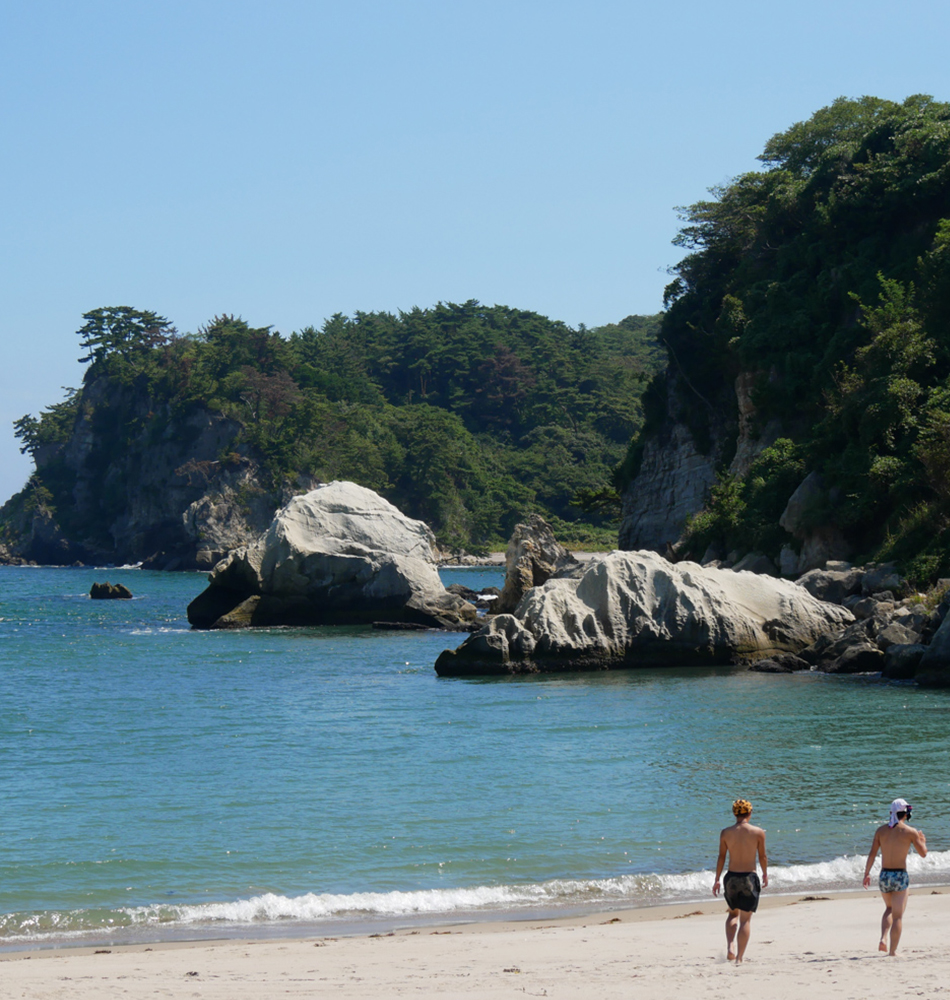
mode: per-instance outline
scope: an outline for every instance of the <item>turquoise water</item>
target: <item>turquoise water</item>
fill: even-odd
[[[719,835],[735,796],[750,797],[768,834],[774,892],[858,887],[873,829],[898,793],[915,803],[914,821],[927,832],[932,854],[911,867],[916,881],[950,882],[950,694],[868,679],[687,669],[488,680],[437,679],[432,666],[439,652],[464,638],[454,634],[382,632],[359,628],[279,629],[248,632],[191,632],[185,606],[206,584],[203,575],[110,570],[0,568],[0,944],[209,936],[371,926],[567,908],[595,908],[707,897]],[[93,580],[126,583],[134,601],[92,602],[87,595]],[[443,578],[477,587],[502,582],[497,570],[444,570]]]

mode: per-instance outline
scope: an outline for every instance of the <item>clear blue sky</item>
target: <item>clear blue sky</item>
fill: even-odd
[[[339,312],[404,309],[472,298],[536,311],[571,324],[597,325],[660,309],[667,267],[677,260],[675,207],[701,199],[708,188],[753,167],[766,139],[842,95],[901,99],[916,92],[950,100],[950,4],[936,0],[800,0],[796,3],[692,0],[332,0],[0,0],[0,178],[4,194],[0,271],[0,502],[22,486],[32,467],[13,439],[11,421],[62,399],[61,387],[81,383],[77,331],[87,310],[116,304],[156,310],[186,333],[224,311],[287,334]]]

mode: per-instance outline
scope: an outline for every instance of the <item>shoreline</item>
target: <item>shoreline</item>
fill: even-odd
[[[713,898],[710,891],[700,897],[687,895],[674,899],[651,899],[645,896],[639,902],[563,903],[538,904],[521,908],[426,912],[319,919],[273,919],[250,923],[208,922],[129,925],[45,936],[41,939],[0,939],[0,957],[65,951],[71,953],[104,949],[138,949],[225,944],[229,942],[281,942],[323,939],[377,938],[401,935],[452,933],[470,930],[481,933],[493,928],[516,928],[539,922],[564,924],[632,922],[645,922],[677,916],[684,909],[691,915],[722,911],[722,897]],[[800,902],[864,897],[876,893],[876,882],[871,890],[822,886],[770,887],[760,899],[760,911]],[[928,881],[926,873],[917,872],[912,883],[911,894],[950,896],[950,879]]]
[[[945,946],[945,928],[950,916],[950,893],[925,886],[912,889],[900,952],[895,961],[878,954],[876,948],[882,904],[879,892],[862,890],[819,895],[764,896],[752,925],[752,940],[743,966],[725,962],[723,901],[670,904],[581,915],[447,924],[348,936],[228,939],[102,946],[92,945],[0,954],[5,984],[11,995],[37,995],[79,998],[119,995],[132,999],[188,992],[213,997],[312,996],[317,990],[347,997],[399,996],[490,997],[522,993],[536,996],[602,998],[629,996],[633,986],[639,999],[722,997],[739,985],[779,998],[873,995],[891,990],[925,996],[939,996],[950,976],[950,954]]]

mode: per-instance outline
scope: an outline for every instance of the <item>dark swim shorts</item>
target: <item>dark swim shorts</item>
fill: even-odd
[[[736,872],[728,871],[725,875],[723,881],[723,890],[725,901],[730,909],[737,909],[748,912],[753,912],[757,910],[761,888],[760,880],[757,872]]]
[[[882,868],[879,877],[879,888],[882,893],[886,893],[906,891],[909,886],[909,877],[906,869],[890,869]]]

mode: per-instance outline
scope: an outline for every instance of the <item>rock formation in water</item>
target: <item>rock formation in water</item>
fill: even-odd
[[[108,581],[101,583],[93,582],[90,591],[90,598],[96,600],[131,599],[133,596],[130,590],[122,584],[113,584]]]
[[[188,606],[188,620],[197,628],[368,623],[377,621],[408,622],[435,627],[467,630],[476,619],[474,606],[444,589],[437,571],[434,534],[423,522],[410,519],[376,493],[352,483],[335,482],[294,498],[277,514],[266,533],[258,542],[233,552],[211,572],[208,588]]]
[[[447,650],[437,659],[436,672],[443,676],[497,674],[560,670],[725,664],[762,659],[778,653],[796,653],[826,633],[855,620],[847,609],[819,601],[793,583],[750,573],[708,569],[694,563],[671,563],[651,551],[616,552],[592,561],[578,578],[554,578],[528,592],[512,614],[499,614],[455,650]]]
[[[527,591],[542,584],[556,574],[580,568],[580,562],[557,541],[549,525],[540,515],[531,514],[525,523],[516,525],[506,549],[506,576],[502,591],[492,610],[498,614],[513,611]]]

